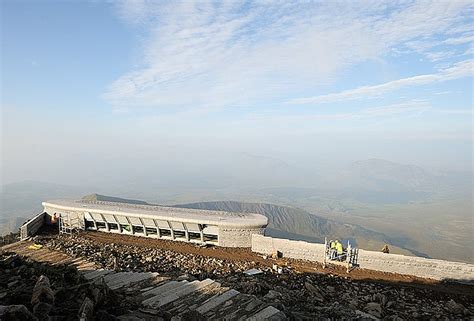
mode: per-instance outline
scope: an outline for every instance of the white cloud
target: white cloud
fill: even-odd
[[[320,121],[326,123],[334,121],[343,121],[350,120],[352,125],[354,120],[368,120],[370,121],[386,119],[393,119],[397,117],[410,117],[417,116],[432,108],[431,104],[425,100],[409,100],[409,101],[381,106],[365,108],[358,110],[349,112],[329,113],[317,113],[301,115],[272,115],[257,113],[252,114],[250,120],[272,124],[272,127],[279,128],[295,123],[309,125],[316,121]]]
[[[421,100],[413,100],[411,101],[383,106],[367,108],[357,111],[346,113],[340,113],[320,115],[315,115],[311,117],[316,120],[334,120],[338,119],[343,120],[359,120],[370,119],[393,118],[397,116],[416,116],[426,111],[432,107],[427,101]]]
[[[443,109],[439,110],[437,110],[435,111],[442,114],[451,115],[473,115],[473,110],[471,109]]]
[[[453,92],[449,90],[447,90],[445,91],[436,92],[433,94],[438,95],[445,95],[450,94]]]
[[[388,117],[401,114],[415,114],[417,115],[431,108],[431,105],[427,101],[421,100],[413,100],[408,102],[396,104],[389,105],[381,107],[369,108],[363,110],[359,113],[355,113],[355,115],[359,115],[361,117]]]
[[[368,60],[376,60],[395,46],[415,39],[449,32],[453,26],[461,27],[466,23],[463,13],[471,4],[463,1],[407,2],[397,7],[389,2],[369,1],[363,3],[309,2],[256,2],[252,3],[234,2],[194,2],[188,1],[168,3],[139,0],[122,2],[118,8],[119,14],[126,22],[144,27],[148,34],[143,45],[143,54],[141,66],[123,75],[110,85],[102,97],[117,108],[141,106],[165,108],[170,107],[205,107],[244,106],[254,103],[271,103],[275,101],[283,101],[297,94],[334,81],[339,73],[347,67]],[[424,76],[410,80],[419,83],[430,82]]]
[[[468,60],[457,63],[450,67],[433,74],[427,74],[404,78],[376,85],[359,87],[357,88],[329,94],[303,98],[293,99],[288,103],[297,104],[306,104],[327,103],[340,101],[355,100],[365,98],[373,98],[384,94],[393,91],[406,87],[413,86],[424,85],[436,82],[441,82],[470,76],[474,73],[473,66],[473,60]]]
[[[450,38],[443,41],[444,44],[453,45],[457,45],[467,43],[473,43],[474,41],[474,35],[465,35],[458,37],[454,38]]]

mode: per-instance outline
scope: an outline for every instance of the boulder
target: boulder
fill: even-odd
[[[317,301],[323,302],[324,300],[324,298],[319,288],[309,282],[305,282],[304,286],[313,296]]]
[[[40,320],[48,320],[50,319],[49,315],[52,308],[52,305],[48,303],[44,302],[38,302],[33,308],[33,314]]]
[[[451,313],[454,314],[462,314],[465,308],[464,307],[462,304],[456,303],[452,298],[446,305],[447,310]]]
[[[276,300],[282,297],[281,293],[278,292],[273,290],[269,290],[269,292],[264,296],[264,300],[265,299],[272,301]]]
[[[49,278],[44,275],[41,275],[37,281],[34,287],[31,300],[31,303],[33,306],[40,302],[46,302],[44,303],[54,304],[54,294],[50,286]]]
[[[38,321],[38,319],[23,305],[7,305],[9,306],[0,305],[0,320],[6,320],[29,321]]]
[[[365,310],[366,312],[378,318],[380,318],[382,314],[382,308],[380,304],[376,302],[370,302],[366,304]]]
[[[78,316],[80,321],[89,321],[93,319],[93,314],[94,306],[93,302],[90,298],[86,297],[83,302],[79,310]]]

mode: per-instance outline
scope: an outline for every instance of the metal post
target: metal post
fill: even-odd
[[[140,218],[138,218],[142,225],[143,230],[143,234],[146,236],[148,235],[146,229],[146,227],[142,219]]]
[[[201,235],[200,234],[201,238],[201,242],[204,243],[204,226],[200,224],[198,225],[199,227],[199,231]]]
[[[114,219],[116,224],[117,224],[118,231],[121,235],[122,232],[122,228],[120,223],[117,219],[115,215],[112,215]]]
[[[161,238],[161,233],[159,227],[159,225],[155,222],[157,221],[153,220],[154,223],[157,231],[157,237],[160,238]]]
[[[348,240],[347,250],[346,259],[346,269],[348,274],[350,271],[351,260],[352,252],[351,246]]]
[[[174,231],[172,226],[168,220],[167,222],[171,232],[171,238],[174,239],[175,239]]]
[[[323,262],[323,268],[326,268],[326,264],[327,252],[326,254],[327,250],[327,239],[325,236],[324,249],[324,254],[323,252],[324,257]]]
[[[135,234],[133,226],[127,216],[124,216],[129,224],[130,230],[131,230],[131,234]]]

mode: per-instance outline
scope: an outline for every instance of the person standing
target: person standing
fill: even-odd
[[[336,240],[336,245],[335,243],[336,248],[337,256],[339,260],[342,258],[343,252],[343,248],[342,243],[339,242],[339,240]]]

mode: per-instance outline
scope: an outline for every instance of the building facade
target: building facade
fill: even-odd
[[[251,247],[251,234],[258,234],[263,235],[268,222],[267,218],[263,215],[250,213],[239,213],[180,208],[161,206],[99,201],[75,200],[58,200],[43,202],[44,212],[51,217],[55,214],[73,227],[79,229],[134,235],[203,244],[211,244],[226,247]]]

